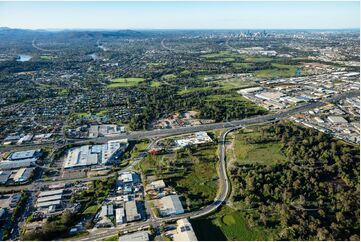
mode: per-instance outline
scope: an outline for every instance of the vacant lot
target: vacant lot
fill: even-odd
[[[240,133],[235,133],[233,138],[229,139],[232,142],[227,151],[229,155],[230,159],[238,162],[242,164],[256,163],[270,165],[287,160],[285,156],[281,151],[282,146],[279,142],[271,141],[267,141],[257,140],[257,139],[261,137],[261,131],[254,129],[256,130],[246,130]],[[254,142],[255,139],[257,142]]]
[[[251,226],[248,221],[244,213],[232,209],[228,207],[223,207],[220,211],[214,214],[207,218],[196,220],[191,221],[195,231],[196,235],[199,240],[229,240],[252,241],[256,240],[260,241],[265,240],[271,240],[271,230],[264,230],[257,226]]]
[[[159,179],[164,179],[167,184],[175,188],[176,191],[185,198],[188,208],[192,210],[203,206],[213,201],[218,189],[218,176],[216,168],[218,160],[217,149],[218,148],[217,144],[210,144],[196,147],[188,148],[161,155],[149,155],[143,160],[138,168],[147,176],[155,176]]]
[[[117,78],[111,81],[113,82],[106,87],[110,88],[125,87],[132,87],[136,86],[140,83],[144,81],[144,78],[128,77],[130,78]]]

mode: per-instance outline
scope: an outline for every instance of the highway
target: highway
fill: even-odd
[[[182,134],[203,131],[215,130],[216,129],[231,128],[237,126],[249,125],[252,124],[261,123],[277,119],[282,119],[298,113],[319,107],[324,105],[327,103],[337,101],[344,98],[349,97],[359,96],[359,92],[360,91],[356,90],[351,92],[338,95],[335,95],[334,97],[319,101],[315,102],[308,103],[294,108],[286,109],[282,112],[248,118],[240,120],[235,120],[233,121],[216,123],[194,126],[187,127],[183,127],[171,129],[164,129],[144,131],[136,131],[125,134],[109,137],[102,137],[93,139],[79,140],[70,140],[69,143],[79,144],[92,142],[99,143],[103,143],[109,140],[120,139],[139,140],[147,138],[158,137],[162,137]]]
[[[190,133],[194,132],[214,130],[216,129],[231,128],[237,126],[247,125],[265,122],[277,119],[281,119],[286,118],[292,115],[322,106],[329,102],[333,102],[349,97],[359,96],[359,90],[349,92],[337,95],[333,97],[315,102],[312,102],[276,113],[248,118],[240,120],[236,120],[227,122],[223,122],[208,124],[193,126],[183,127],[171,129],[164,129],[141,131],[135,131],[114,136],[110,137],[102,137],[90,139],[67,139],[68,144],[75,144],[82,145],[80,144],[99,143],[104,143],[109,140],[124,139],[133,140],[133,141],[150,138],[156,138],[169,136]],[[21,147],[23,145],[14,145],[0,148],[0,151],[4,151],[13,148],[17,147]],[[28,144],[23,146],[29,149],[32,148],[32,145]],[[39,144],[34,144],[34,147],[39,147]]]

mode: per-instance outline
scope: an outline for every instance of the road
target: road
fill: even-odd
[[[104,137],[92,139],[72,141],[68,142],[78,144],[93,142],[98,143],[104,143],[109,140],[120,139],[139,140],[147,138],[158,137],[162,137],[182,134],[203,131],[215,130],[216,129],[231,128],[237,126],[247,125],[266,122],[277,119],[282,119],[298,113],[319,107],[324,105],[327,103],[337,101],[344,98],[348,97],[359,96],[359,90],[346,93],[334,96],[334,97],[319,101],[315,102],[308,103],[294,108],[287,109],[279,113],[257,116],[240,120],[235,120],[233,121],[216,123],[194,126],[187,127],[183,127],[171,129],[164,129],[144,131],[136,131],[125,134],[109,137]]]
[[[240,120],[236,120],[227,122],[222,122],[195,126],[183,127],[171,129],[165,129],[142,131],[135,131],[110,137],[102,137],[90,139],[67,139],[69,144],[89,144],[90,142],[97,143],[104,143],[110,140],[123,139],[134,140],[134,141],[143,139],[152,138],[157,138],[188,133],[213,130],[217,129],[230,128],[237,126],[247,125],[265,122],[277,119],[281,119],[289,117],[289,116],[325,105],[326,103],[333,102],[349,97],[359,96],[359,90],[355,90],[350,92],[337,95],[331,98],[309,103],[282,111],[282,112],[248,118]],[[12,146],[8,146],[7,149],[11,147],[17,147],[17,144]],[[31,148],[31,145],[26,145],[27,148]],[[39,147],[38,143],[35,147]]]

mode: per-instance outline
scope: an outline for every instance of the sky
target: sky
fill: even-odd
[[[79,28],[92,29],[327,29],[360,28],[360,7],[358,1],[349,2],[345,1],[319,2],[274,2],[270,1],[264,2],[185,2],[151,2],[146,2],[0,2],[0,27],[35,29],[75,29]]]

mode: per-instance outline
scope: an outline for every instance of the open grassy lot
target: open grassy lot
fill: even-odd
[[[161,82],[157,81],[151,81],[151,85],[149,86],[153,87],[157,88],[157,87],[161,86]]]
[[[272,63],[273,69],[267,69],[256,71],[255,74],[257,77],[268,78],[286,77],[290,77],[295,76],[298,65],[286,65],[282,64]]]
[[[236,78],[233,78],[229,79],[216,82],[221,86],[221,89],[226,90],[236,89],[250,87],[255,85],[255,83],[250,81]]]
[[[163,75],[162,78],[163,79],[167,80],[177,78],[177,75],[173,74],[165,74],[167,75]]]
[[[252,226],[249,224],[245,215],[243,212],[237,211],[228,207],[223,207],[220,211],[214,214],[207,218],[196,220],[192,220],[191,222],[195,231],[198,240],[229,240],[252,241],[256,240],[260,241],[265,240],[271,240],[271,230],[262,229],[256,225],[257,226]]]
[[[128,77],[130,78],[117,78],[111,81],[113,82],[106,87],[110,88],[125,87],[132,87],[136,86],[140,83],[144,81],[144,78]]]
[[[178,92],[179,96],[180,95],[188,94],[194,92],[199,92],[208,91],[213,89],[213,87],[211,87],[205,86],[207,87],[198,87],[183,89],[179,91]]]
[[[147,63],[147,66],[150,67],[163,67],[167,64],[166,63],[156,62],[152,63]]]
[[[147,147],[148,147],[149,143],[149,141],[147,140],[141,140],[141,141],[134,145],[133,149],[130,152],[130,157],[131,159],[136,158],[139,154],[140,152],[144,152]]]
[[[167,184],[175,188],[175,189],[179,194],[184,196],[187,205],[189,209],[194,210],[212,202],[217,193],[218,187],[217,163],[218,161],[217,148],[218,148],[217,144],[213,143],[207,145],[191,147],[161,155],[151,155],[146,157],[140,164],[138,168],[147,176],[155,176],[159,179],[164,179]]]
[[[201,55],[202,58],[235,58],[240,57],[242,56],[237,53],[230,51],[221,51],[217,53],[205,54],[207,55]]]
[[[114,236],[110,236],[104,239],[103,241],[118,241],[119,237],[118,235],[112,235]]]
[[[52,60],[57,58],[57,56],[49,55],[41,55],[40,58],[42,60]]]
[[[219,63],[234,62],[235,60],[234,58],[230,57],[224,57],[226,58],[212,59],[207,60],[208,62]]]
[[[242,132],[234,134],[234,138],[230,140],[232,143],[229,147],[227,151],[229,158],[243,164],[255,163],[269,165],[284,161],[286,160],[286,157],[281,151],[282,146],[281,143],[273,141],[272,142],[259,140],[255,143],[249,140],[256,140],[262,136],[259,130],[246,130]]]
[[[101,206],[102,205],[97,205],[99,204],[91,206],[90,206],[85,209],[82,214],[85,215],[95,215]]]

